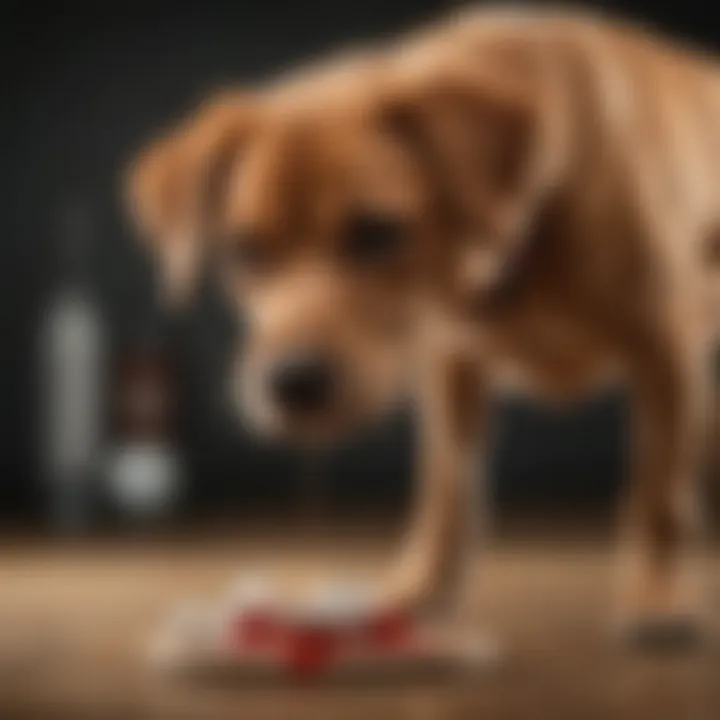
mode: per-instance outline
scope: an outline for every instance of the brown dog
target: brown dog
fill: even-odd
[[[171,296],[186,294],[201,263],[215,261],[230,295],[250,319],[251,337],[238,370],[238,395],[247,415],[261,430],[322,442],[382,412],[407,392],[417,401],[422,421],[422,477],[407,546],[388,585],[389,599],[422,608],[456,581],[470,459],[483,441],[488,394],[497,383],[514,382],[551,399],[570,399],[616,377],[627,382],[634,405],[634,477],[622,514],[633,561],[624,594],[626,618],[652,621],[655,630],[689,617],[683,557],[694,528],[696,486],[708,412],[708,359],[720,312],[720,70],[709,59],[618,23],[558,13],[482,11],[420,32],[393,46],[355,53],[257,90],[229,93],[204,107],[189,123],[153,145],[134,167],[130,191],[136,216],[162,261]]]

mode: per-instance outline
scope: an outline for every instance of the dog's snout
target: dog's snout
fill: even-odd
[[[333,364],[324,356],[308,354],[291,358],[281,362],[273,370],[271,376],[271,390],[276,401],[285,409],[291,412],[305,413],[319,410],[329,404],[336,386],[336,375]]]

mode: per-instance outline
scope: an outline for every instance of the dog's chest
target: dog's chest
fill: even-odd
[[[495,322],[481,323],[479,348],[493,385],[504,391],[521,392],[553,401],[563,401],[576,399],[620,380],[622,368],[619,356],[594,325],[569,308],[566,312],[560,306],[547,304],[530,307]]]

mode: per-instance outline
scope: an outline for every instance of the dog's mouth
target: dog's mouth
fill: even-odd
[[[359,387],[346,386],[339,390],[323,404],[315,407],[289,407],[278,402],[258,384],[247,383],[239,403],[240,416],[246,423],[251,433],[267,440],[281,442],[299,446],[319,449],[345,442],[372,427],[394,411],[402,399],[401,395],[380,397],[376,388],[363,390]]]

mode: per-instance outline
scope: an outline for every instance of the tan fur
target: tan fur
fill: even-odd
[[[185,284],[202,253],[217,258],[231,296],[248,312],[254,330],[241,371],[244,400],[260,426],[314,440],[378,414],[406,388],[416,397],[423,421],[423,467],[410,541],[389,587],[390,598],[416,605],[436,596],[458,569],[459,513],[467,493],[466,470],[485,424],[486,396],[494,384],[516,383],[551,400],[570,400],[613,378],[627,381],[634,405],[633,481],[626,505],[626,528],[637,549],[630,610],[668,615],[679,609],[682,549],[692,532],[694,491],[707,415],[707,357],[720,326],[720,266],[712,248],[720,228],[720,72],[713,60],[644,31],[597,18],[548,12],[474,12],[414,34],[398,43],[337,58],[236,98],[231,94],[206,108],[137,164],[130,187],[139,219],[170,267],[180,264]],[[303,428],[280,415],[263,396],[262,375],[275,359],[300,346],[323,347],[343,368],[350,388],[329,416]],[[407,247],[385,267],[359,270],[341,258],[347,219],[360,210],[399,218],[407,234]],[[237,246],[250,240],[272,248],[272,267],[257,274],[237,265]]]

